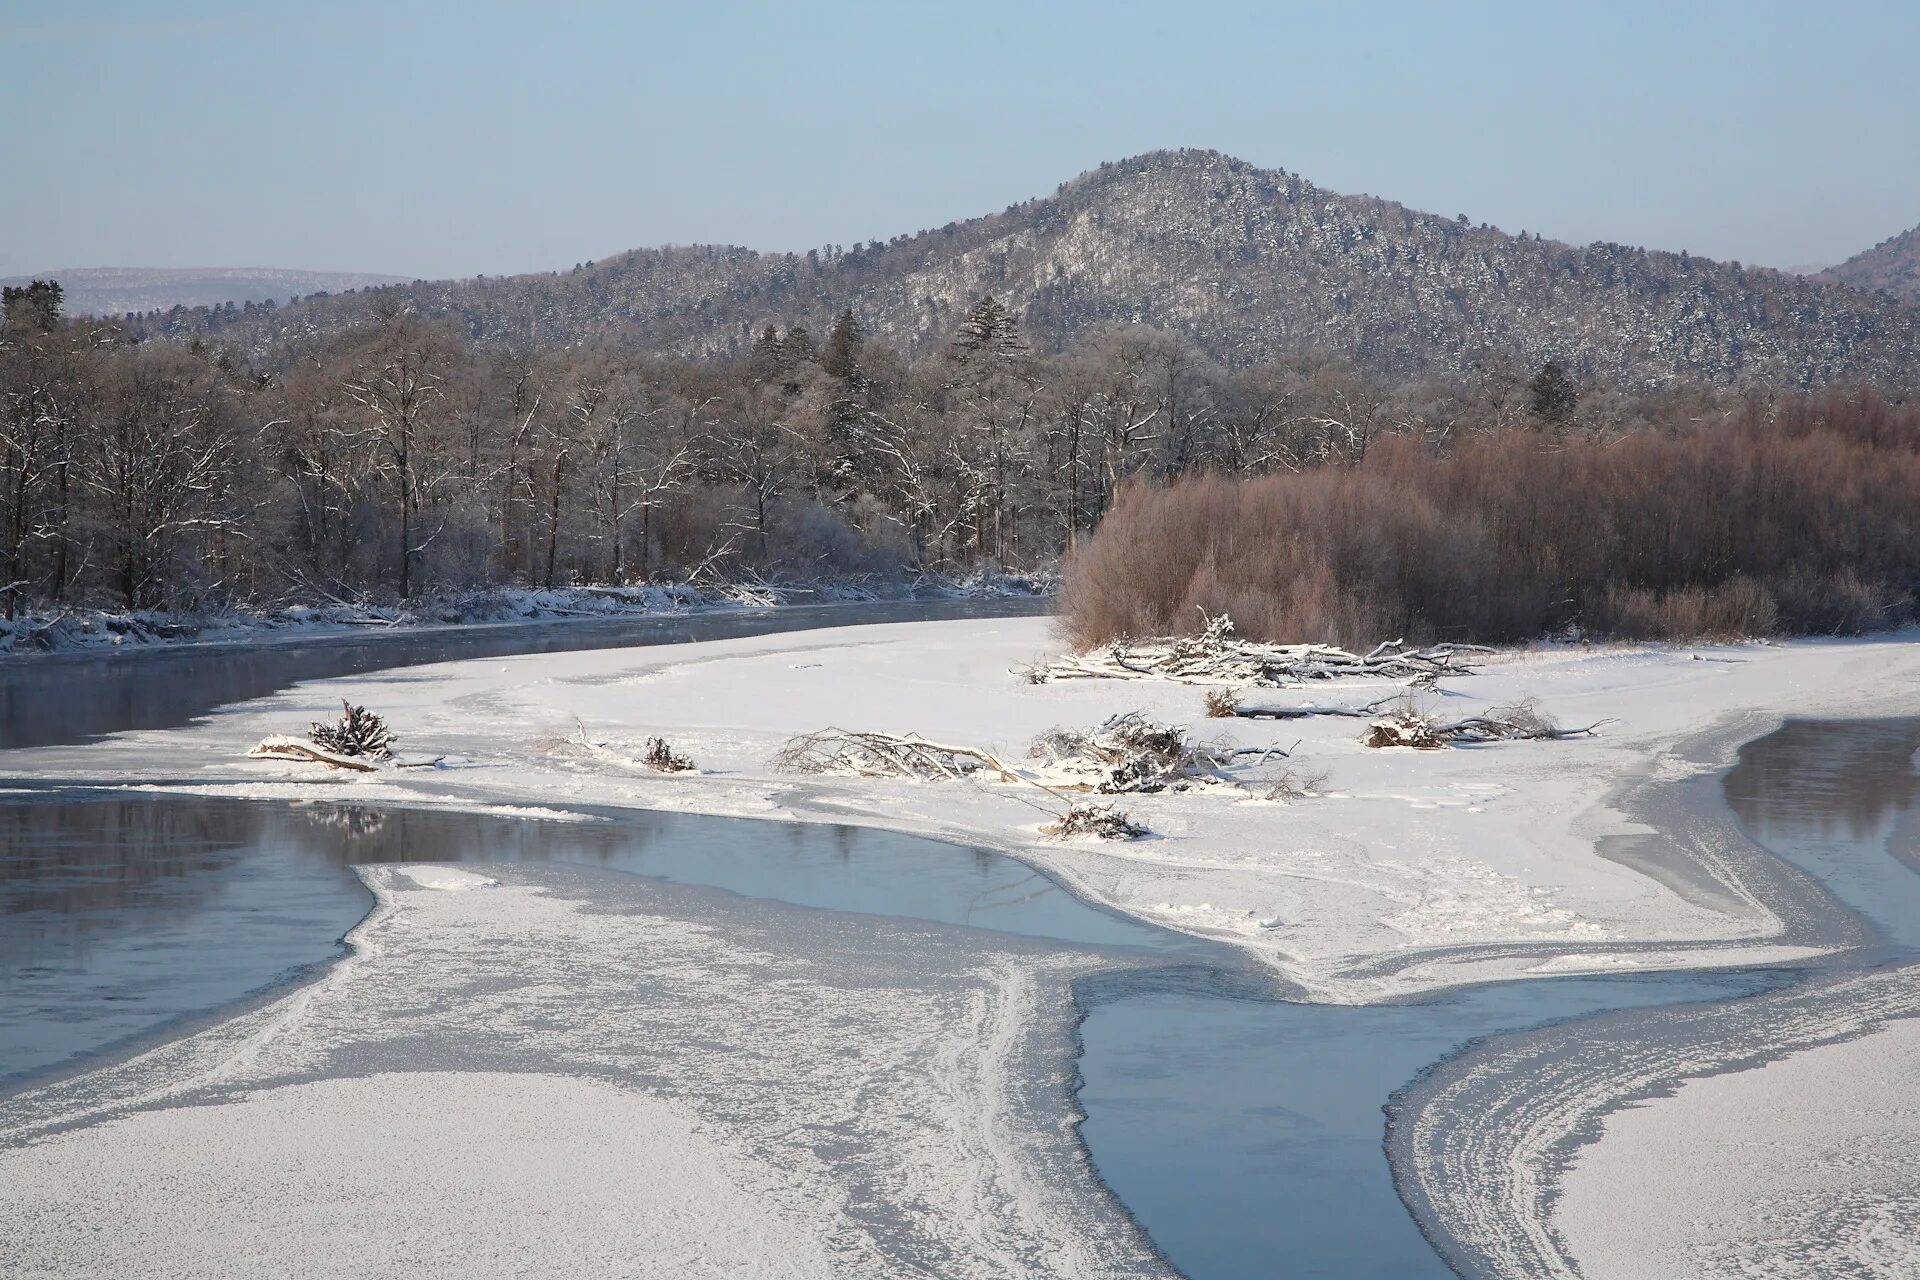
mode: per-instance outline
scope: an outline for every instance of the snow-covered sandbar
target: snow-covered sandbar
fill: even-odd
[[[1352,719],[1271,722],[1206,720],[1198,687],[1153,681],[1023,682],[1013,670],[1059,649],[1046,618],[872,626],[673,646],[476,660],[304,685],[176,731],[124,735],[95,746],[34,753],[16,773],[186,782],[213,794],[311,797],[320,786],[343,798],[472,806],[633,806],[884,826],[992,846],[1045,867],[1091,898],[1156,923],[1245,946],[1311,999],[1365,1003],[1467,982],[1528,975],[1787,960],[1821,945],[1782,924],[1778,898],[1789,891],[1716,800],[1683,809],[1676,784],[1712,778],[1741,745],[1788,716],[1920,711],[1920,647],[1902,639],[1683,649],[1546,649],[1497,656],[1435,697],[1451,713],[1532,697],[1567,724],[1608,719],[1597,738],[1424,752],[1366,749]],[[1127,709],[1249,744],[1285,744],[1306,769],[1327,771],[1323,797],[1285,804],[1216,790],[1126,798],[1155,837],[1122,844],[1049,841],[1031,788],[785,775],[768,762],[790,735],[829,726],[917,733],[1020,757],[1034,736],[1054,726],[1090,726]],[[385,713],[411,752],[448,756],[448,767],[349,777],[239,759],[253,742],[328,715],[345,696]],[[666,777],[564,749],[582,731],[591,740],[632,746],[661,733],[699,765],[698,773]],[[1317,698],[1370,699],[1385,690],[1359,685],[1314,691]]]

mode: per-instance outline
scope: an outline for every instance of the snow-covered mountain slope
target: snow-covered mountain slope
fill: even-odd
[[[1591,379],[1636,386],[1680,380],[1809,386],[1864,379],[1905,384],[1920,365],[1920,307],[1822,279],[1607,243],[1575,246],[1323,189],[1296,174],[1258,168],[1214,151],[1161,151],[1104,166],[1001,213],[852,248],[777,255],[721,245],[644,249],[555,273],[395,286],[250,314],[206,311],[152,321],[152,333],[207,333],[253,352],[362,321],[379,305],[404,305],[451,319],[480,343],[521,344],[605,338],[697,356],[742,351],[762,325],[804,322],[822,332],[833,314],[850,305],[867,331],[907,344],[946,341],[972,297],[992,291],[1017,308],[1037,345],[1058,346],[1102,324],[1137,321],[1188,336],[1218,360],[1242,365],[1311,348],[1339,352],[1372,369],[1398,375],[1469,371],[1492,362],[1530,368],[1554,357]]]

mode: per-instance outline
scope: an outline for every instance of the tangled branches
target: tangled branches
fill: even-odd
[[[366,757],[382,759],[392,758],[392,748],[399,741],[380,716],[342,699],[343,715],[337,722],[313,722],[308,737],[314,745],[330,755],[349,758]]]
[[[1184,788],[1197,780],[1221,780],[1219,770],[1240,755],[1255,753],[1222,744],[1193,742],[1183,728],[1154,724],[1136,712],[1113,716],[1093,731],[1055,729],[1034,741],[1028,755],[1049,767],[1072,776],[1092,778],[1092,789],[1103,794],[1139,793]]]
[[[1429,685],[1445,677],[1472,674],[1463,657],[1490,651],[1483,646],[1444,644],[1409,651],[1397,639],[1360,654],[1328,645],[1280,645],[1241,640],[1234,635],[1231,619],[1225,614],[1207,617],[1203,631],[1191,636],[1117,642],[1104,651],[1065,655],[1046,665],[1022,673],[1032,681],[1078,678],[1165,679],[1188,683],[1214,683],[1270,687],[1314,681],[1359,677],[1393,679]]]
[[[639,756],[629,754],[634,748],[597,741],[591,738],[582,722],[576,721],[576,732],[569,737],[543,739],[535,745],[549,754],[566,758],[596,760],[622,769],[663,773],[696,772],[696,766],[690,758],[678,752],[662,736],[648,738]]]
[[[799,773],[930,779],[961,779],[985,770],[1005,781],[1018,781],[1016,773],[991,753],[974,748],[935,743],[914,735],[900,735],[829,728],[790,739],[771,760],[778,769]]]
[[[1562,728],[1530,699],[1491,708],[1484,714],[1446,722],[1414,705],[1410,698],[1399,710],[1372,723],[1364,740],[1369,747],[1409,747],[1419,749],[1436,749],[1447,745],[1527,740],[1555,740],[1592,735],[1607,719],[1575,728]]]
[[[648,739],[642,761],[646,766],[658,772],[672,773],[692,771],[695,767],[691,759],[676,752],[664,738],[656,736]]]
[[[1110,804],[1073,803],[1056,821],[1041,828],[1042,833],[1062,840],[1086,836],[1109,840],[1126,840],[1150,834],[1147,828],[1132,821],[1131,816]]]

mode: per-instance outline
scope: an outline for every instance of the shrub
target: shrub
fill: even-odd
[[[1203,704],[1205,715],[1210,718],[1230,718],[1236,716],[1239,706],[1240,692],[1237,688],[1219,687],[1207,691],[1203,698]]]
[[[664,737],[655,737],[648,739],[643,759],[647,766],[659,772],[680,772],[693,770],[695,766],[689,758],[676,752]]]
[[[1643,431],[1612,441],[1548,441],[1524,432],[1470,441],[1446,455],[1405,437],[1380,441],[1359,465],[1240,480],[1211,476],[1124,490],[1095,534],[1068,562],[1062,594],[1062,627],[1083,648],[1124,637],[1189,633],[1204,614],[1229,613],[1248,638],[1365,647],[1383,639],[1514,641],[1578,625],[1591,632],[1634,638],[1733,637],[1773,633],[1847,633],[1898,624],[1912,615],[1920,572],[1920,434],[1910,413],[1887,419],[1869,400],[1834,400],[1769,419],[1756,409],[1707,426]]]

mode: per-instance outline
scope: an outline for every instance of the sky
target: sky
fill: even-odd
[[[1579,243],[1600,238],[1775,266],[1831,264],[1920,222],[1920,5],[1892,3],[1327,2],[1024,3],[490,3],[0,0],[0,275],[79,266],[259,266],[439,277],[563,268],[636,246],[704,241],[786,251],[909,233],[1041,195],[1096,164],[1161,147],[1209,147],[1331,187]]]

